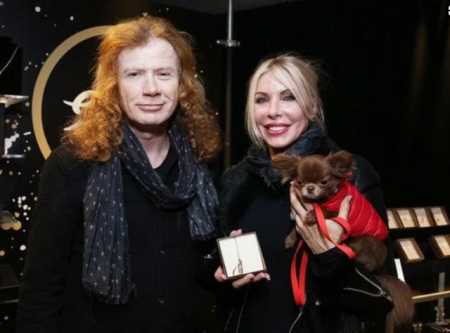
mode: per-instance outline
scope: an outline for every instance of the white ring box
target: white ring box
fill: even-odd
[[[221,238],[217,239],[217,242],[221,259],[223,270],[227,278],[237,278],[252,273],[257,273],[262,271],[266,271],[266,267],[264,259],[257,236],[255,232],[251,232],[240,235]]]

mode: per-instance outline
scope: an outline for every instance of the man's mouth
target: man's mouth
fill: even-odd
[[[161,110],[164,104],[165,103],[141,103],[135,105],[141,110],[145,112],[152,112]]]

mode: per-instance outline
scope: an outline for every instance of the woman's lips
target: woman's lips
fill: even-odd
[[[280,136],[284,134],[288,131],[289,127],[288,125],[267,125],[265,126],[264,126],[266,133],[271,136]]]

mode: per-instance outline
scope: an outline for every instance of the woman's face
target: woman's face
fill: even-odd
[[[290,89],[277,80],[271,72],[267,72],[261,76],[257,84],[254,100],[254,116],[256,125],[268,149],[271,156],[275,154],[284,152],[289,146],[297,140],[309,124],[305,114],[301,109]]]

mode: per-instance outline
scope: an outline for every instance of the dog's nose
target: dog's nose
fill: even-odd
[[[306,189],[308,193],[312,193],[314,190],[314,186],[312,185],[308,185]]]

